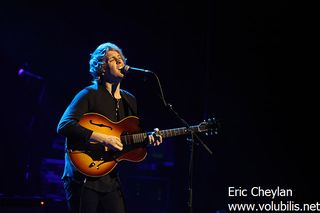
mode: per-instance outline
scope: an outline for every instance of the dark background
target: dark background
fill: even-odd
[[[212,156],[200,145],[195,147],[194,163],[193,196],[194,212],[213,212],[226,209],[228,203],[246,200],[242,198],[228,198],[228,186],[247,188],[258,186],[269,189],[278,187],[294,189],[294,197],[288,200],[309,203],[319,200],[317,136],[312,137],[316,132],[317,120],[314,113],[316,97],[316,80],[304,60],[308,59],[309,45],[314,45],[309,36],[310,19],[303,19],[302,13],[303,9],[293,10],[288,1],[207,1],[203,0],[192,2],[166,0],[160,1],[137,0],[133,1],[91,1],[86,3],[70,1],[64,3],[46,2],[42,4],[14,2],[2,3],[0,10],[1,26],[1,101],[2,123],[0,195],[11,198],[40,196],[56,202],[63,201],[63,192],[59,180],[63,164],[63,138],[56,134],[56,126],[64,110],[78,91],[91,82],[88,67],[89,55],[99,44],[110,41],[119,45],[123,50],[129,65],[152,70],[157,74],[161,82],[166,99],[182,117],[192,125],[214,116],[222,125],[218,135],[209,136],[199,135],[212,151]],[[188,193],[188,143],[185,136],[170,138],[159,148],[152,148],[148,157],[143,163],[126,167],[127,162],[120,166],[131,212],[186,212]],[[121,85],[136,96],[140,105],[140,112],[146,127],[165,129],[184,126],[164,108],[159,98],[159,89],[154,77],[130,73]],[[18,76],[18,71],[22,68],[45,78],[41,81],[27,75]],[[31,173],[27,182],[25,177],[28,167]],[[258,198],[252,202],[261,202]]]

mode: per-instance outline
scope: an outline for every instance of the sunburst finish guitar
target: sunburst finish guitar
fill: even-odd
[[[71,161],[76,168],[82,173],[88,176],[95,177],[104,176],[114,169],[119,162],[123,160],[134,162],[139,162],[146,158],[147,153],[146,144],[147,133],[141,133],[139,125],[139,118],[134,116],[127,117],[118,122],[114,122],[110,120],[102,115],[95,113],[87,113],[82,116],[79,122],[80,125],[90,130],[119,137],[123,145],[123,150],[119,151],[115,151],[96,142],[90,142],[86,148],[78,149],[68,149],[68,154]],[[165,130],[161,130],[160,133],[163,138],[187,134],[191,132],[205,132],[213,130],[214,124],[210,118],[208,121],[205,121],[196,126],[178,128]]]

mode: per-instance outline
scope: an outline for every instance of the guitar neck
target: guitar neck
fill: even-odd
[[[184,127],[171,129],[163,130],[160,131],[162,138],[174,137],[175,136],[184,135],[190,133],[191,131],[194,132],[200,132],[199,127],[197,126],[191,126],[188,128]],[[144,142],[147,136],[147,133],[140,133],[136,134],[126,135],[121,136],[121,139],[122,143],[127,144],[136,144]]]
[[[163,130],[161,130],[160,133],[161,134],[163,138],[172,137],[182,135],[188,134],[191,131],[189,130],[185,127],[180,127],[182,128],[178,128]]]

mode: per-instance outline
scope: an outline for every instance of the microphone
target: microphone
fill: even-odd
[[[134,72],[134,71],[146,73],[152,73],[152,71],[144,69],[132,67],[128,65],[125,65],[124,67],[120,69],[123,74],[128,74],[130,72]]]
[[[18,72],[18,75],[22,77],[27,76],[32,77],[30,78],[34,78],[38,80],[44,80],[44,79],[43,77],[30,72],[25,70],[21,68]]]

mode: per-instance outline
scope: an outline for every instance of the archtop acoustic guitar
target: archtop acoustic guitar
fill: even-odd
[[[139,162],[145,159],[147,152],[147,144],[146,140],[148,132],[141,132],[139,125],[139,118],[134,116],[130,116],[123,119],[118,122],[113,122],[104,116],[97,113],[85,113],[79,121],[80,125],[90,130],[119,137],[123,145],[123,150],[117,151],[111,149],[97,142],[89,142],[85,148],[77,149],[69,149],[67,150],[69,158],[73,164],[79,171],[87,176],[96,177],[104,176],[114,169],[119,162],[123,160],[134,162]],[[192,131],[196,133],[201,132],[216,131],[215,119],[208,119],[208,121],[204,121],[197,125],[188,127],[190,128],[185,127],[163,130],[160,131],[162,138],[164,138],[188,134]]]

